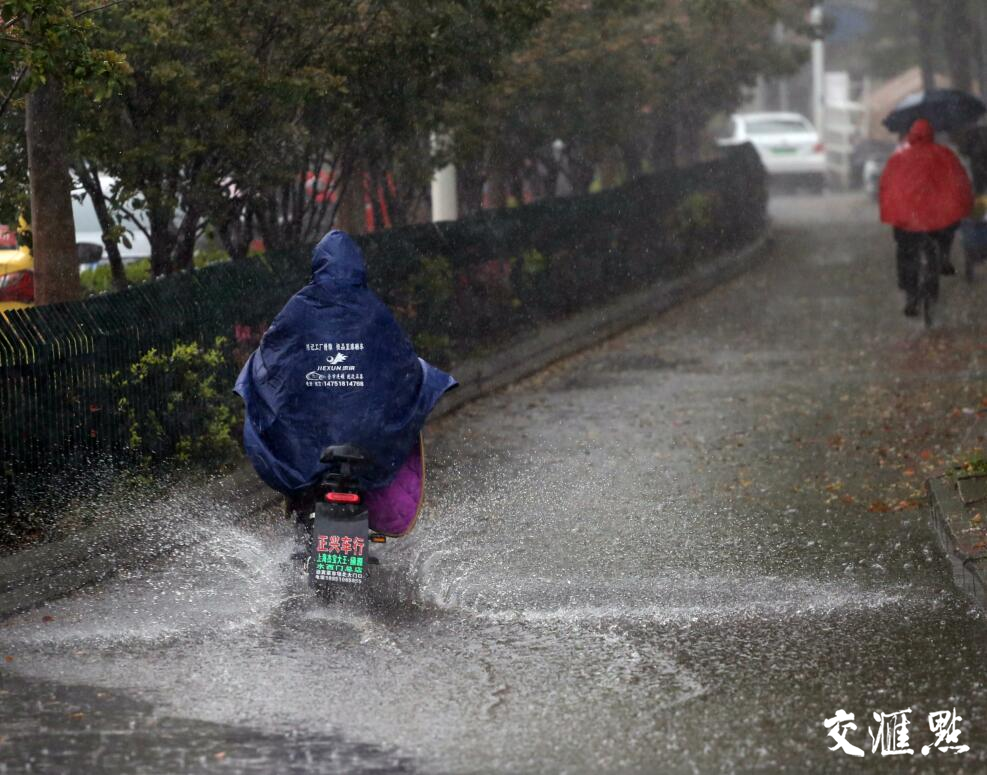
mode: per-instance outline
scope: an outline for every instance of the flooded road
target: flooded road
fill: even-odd
[[[857,197],[788,197],[772,203],[777,238],[769,256],[747,275],[438,423],[430,434],[430,499],[414,535],[382,548],[380,571],[369,587],[327,605],[313,599],[298,571],[285,563],[291,539],[282,527],[229,529],[204,500],[201,513],[182,518],[216,524],[215,537],[136,573],[0,623],[0,772],[683,772],[875,770],[972,771],[987,768],[987,695],[983,675],[984,621],[957,592],[920,503],[921,479],[984,441],[987,388],[987,277],[968,287],[958,277],[944,280],[940,325],[930,333],[903,317],[894,281],[891,242],[870,204]],[[871,753],[872,713],[909,709],[912,756]],[[955,707],[966,753],[920,752],[933,741],[926,714]],[[856,715],[846,739],[867,752],[861,760],[834,751],[823,722],[840,708]]]

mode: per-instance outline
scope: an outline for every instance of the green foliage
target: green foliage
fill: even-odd
[[[85,295],[94,295],[112,290],[113,286],[110,267],[107,263],[91,269],[84,270],[79,274]],[[150,280],[150,259],[141,259],[124,264],[125,273],[130,284],[138,284]]]
[[[329,228],[337,200],[327,195],[365,173],[404,172],[403,186],[414,191],[426,185],[432,171],[427,146],[441,106],[465,84],[491,80],[502,52],[514,46],[520,31],[534,23],[547,0],[521,4],[490,0],[367,0],[287,0],[274,4],[253,0],[145,0],[114,5],[99,16],[98,45],[126,55],[131,71],[120,92],[97,109],[84,102],[76,103],[76,158],[119,181],[110,207],[144,210],[154,276],[191,266],[191,247],[207,221],[233,256],[244,257],[255,232],[275,251],[311,245]],[[315,175],[322,197],[312,197],[311,176]],[[401,213],[394,207],[391,218],[400,221]]]
[[[978,449],[973,451],[963,460],[955,466],[952,470],[956,478],[960,478],[987,475],[987,458],[985,458],[983,451]]]
[[[117,408],[127,423],[130,447],[147,462],[172,456],[182,462],[204,462],[213,466],[234,460],[238,454],[239,402],[229,389],[233,364],[228,341],[220,336],[210,348],[194,343],[176,343],[169,354],[151,349],[123,375],[117,375],[116,384],[122,394]],[[137,396],[161,394],[165,399],[163,405],[151,406]]]
[[[452,342],[449,336],[444,334],[437,334],[426,330],[422,330],[415,333],[412,339],[413,345],[417,353],[428,360],[440,365],[448,365],[451,360],[451,350]]]
[[[982,34],[987,28],[987,6],[980,0],[943,0],[933,3],[922,0],[878,0],[874,8],[871,28],[865,41],[866,73],[880,79],[891,78],[912,67],[920,67],[924,59],[934,73],[950,77],[953,87],[972,91],[976,83],[982,91],[987,88],[987,41]]]
[[[430,303],[441,305],[448,302],[451,298],[453,290],[453,279],[451,263],[446,256],[423,256],[417,270],[409,277],[408,290],[411,299],[428,299]]]
[[[27,95],[47,83],[58,84],[54,92],[82,103],[104,103],[130,71],[126,59],[117,52],[97,45],[94,40],[98,17],[104,4],[98,0],[4,0],[0,5],[0,184],[0,223],[15,224],[18,214],[31,212],[27,172],[27,151],[24,110]],[[58,132],[71,134],[71,121],[59,122]]]
[[[478,192],[486,180],[512,204],[522,202],[520,181],[548,177],[539,193],[553,193],[555,178],[565,174],[579,191],[606,186],[690,157],[708,116],[736,105],[743,87],[761,74],[783,73],[798,61],[798,52],[771,42],[771,24],[803,15],[780,0],[535,0],[518,4],[495,0],[285,0],[276,4],[253,0],[145,0],[108,5],[97,13],[76,15],[102,6],[98,0],[18,0],[0,4],[0,13],[22,45],[0,46],[0,72],[12,75],[31,49],[33,77],[58,70],[80,86],[69,94],[75,166],[116,178],[104,231],[110,239],[123,239],[119,213],[138,210],[152,247],[151,274],[157,276],[193,266],[194,243],[208,223],[229,254],[242,259],[256,233],[273,252],[311,245],[330,225],[346,181],[396,181],[389,212],[395,224],[413,219],[434,164],[453,158],[461,164],[462,180]],[[18,127],[0,125],[0,153],[6,176],[0,196],[0,222],[23,207],[26,195],[23,144]],[[432,133],[450,136],[452,144],[429,151]],[[565,143],[561,155],[552,150],[555,140]]]
[[[684,197],[666,216],[664,224],[669,236],[677,243],[688,248],[699,248],[713,226],[719,207],[719,198],[715,192],[693,192]]]
[[[549,269],[549,259],[543,253],[536,249],[531,249],[522,253],[521,260],[521,265],[523,273],[528,276],[536,276],[544,274]]]
[[[102,264],[94,268],[81,271],[80,278],[86,295],[93,295],[113,290],[113,286],[110,268],[108,264]],[[124,268],[129,284],[138,284],[149,281],[151,277],[151,264],[149,258],[126,262]],[[217,249],[201,250],[196,253],[194,264],[197,269],[218,262],[229,261],[230,257],[225,251]]]
[[[652,0],[646,3],[623,0],[556,0],[549,14],[504,68],[502,78],[447,106],[460,164],[501,184],[519,176],[536,185],[535,161],[550,174],[549,194],[554,176],[565,175],[578,191],[590,191],[640,174],[647,163],[655,169],[695,159],[702,130],[712,115],[734,108],[741,100],[743,87],[752,84],[760,74],[773,75],[794,71],[805,51],[773,43],[770,33],[775,20],[799,16],[795,9],[774,0],[740,0],[731,3],[708,0]]]
[[[95,102],[102,102],[111,95],[117,83],[129,70],[125,57],[114,51],[93,45],[93,35],[96,29],[94,15],[102,4],[91,0],[76,2],[69,0],[8,0],[1,3],[2,35],[0,39],[0,71],[5,85],[0,93],[0,115],[10,106],[15,98],[45,83],[51,78],[57,78],[70,90],[76,90]]]
[[[422,256],[415,269],[394,296],[397,309],[411,330],[412,341],[438,363],[448,363],[450,342],[449,329],[449,311],[454,291],[453,267],[447,257],[439,255]]]

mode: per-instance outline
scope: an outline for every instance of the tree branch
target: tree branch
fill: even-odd
[[[19,70],[9,93],[4,98],[2,103],[0,103],[0,116],[2,116],[16,92],[27,71],[27,67],[25,66]]]
[[[5,22],[0,26],[0,30],[6,30],[12,27],[16,24],[23,18],[24,14],[23,13],[15,16]]]
[[[115,6],[132,2],[134,0],[112,0],[100,6],[77,12],[73,18],[81,18],[88,15],[101,12]]]

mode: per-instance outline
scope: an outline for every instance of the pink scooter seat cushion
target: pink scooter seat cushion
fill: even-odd
[[[370,530],[393,537],[405,535],[413,528],[423,499],[425,474],[423,443],[420,435],[418,441],[390,484],[382,488],[367,491],[364,496],[364,502],[368,509]]]

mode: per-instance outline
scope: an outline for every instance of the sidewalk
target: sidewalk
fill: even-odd
[[[929,480],[928,487],[932,522],[952,566],[956,584],[982,608],[987,610],[987,476],[982,476],[956,479],[945,474]]]
[[[164,505],[159,513],[119,511],[93,527],[63,539],[0,558],[0,618],[62,596],[175,551],[206,536],[195,516],[205,510],[220,511],[232,519],[253,521],[279,512],[282,497],[262,483],[245,460],[232,474],[205,482],[191,481],[176,496],[178,502]],[[434,421],[483,396],[503,388],[560,360],[617,334],[636,323],[706,291],[748,269],[767,249],[768,235],[746,248],[709,262],[677,280],[663,282],[548,326],[502,351],[454,366],[452,371],[462,385],[441,402],[430,419]]]

